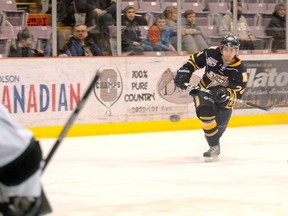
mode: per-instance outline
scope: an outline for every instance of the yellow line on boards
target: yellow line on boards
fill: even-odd
[[[116,123],[94,124],[73,125],[69,131],[66,137],[85,136],[105,135],[114,134],[123,134],[132,133],[153,132],[173,131],[182,130],[188,130],[201,129],[202,125],[199,119],[194,118],[192,119],[182,119],[177,122],[172,122],[168,120],[155,121],[143,122],[130,122]],[[288,124],[288,113],[283,113],[281,114],[268,114],[260,115],[238,116],[232,116],[228,126],[229,127],[258,126],[263,125]],[[36,138],[57,138],[64,126],[47,126],[43,127],[28,128],[34,133]]]

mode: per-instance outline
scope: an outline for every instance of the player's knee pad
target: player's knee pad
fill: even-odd
[[[198,118],[202,121],[210,121],[215,119],[215,112],[213,108],[214,107],[208,106],[202,106],[198,108],[197,107],[196,113]]]
[[[23,153],[17,158],[13,161],[1,168],[0,169],[0,182],[7,186],[14,186],[20,184],[26,180],[31,176],[38,170],[39,170],[41,159],[42,161],[42,152],[38,141],[32,139],[29,145]]]
[[[202,128],[204,131],[206,137],[212,137],[217,135],[218,131],[217,122],[216,124],[215,118],[214,120],[208,121],[202,121]]]
[[[210,137],[215,136],[218,132],[217,123],[215,119],[215,113],[213,108],[209,106],[204,106],[199,109],[197,114],[199,119],[202,121],[202,128],[204,131],[206,137]]]

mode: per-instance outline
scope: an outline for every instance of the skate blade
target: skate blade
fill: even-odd
[[[204,157],[204,161],[207,162],[215,162],[219,160],[219,158],[217,154],[216,156],[210,157]]]

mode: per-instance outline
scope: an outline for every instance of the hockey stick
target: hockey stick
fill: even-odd
[[[228,100],[236,102],[236,103],[240,103],[244,105],[260,109],[266,111],[272,110],[271,109],[275,107],[273,105],[271,106],[266,107],[251,103],[250,102],[246,102],[243,100],[231,97],[232,96],[226,96],[226,98],[224,99]],[[185,83],[185,86],[189,87],[189,88],[201,91],[206,93],[211,94],[210,90],[203,88],[202,88],[199,86],[193,86],[188,83]]]
[[[83,107],[93,88],[99,78],[98,71],[97,71],[95,76],[91,83],[89,85],[83,96],[75,109],[69,118],[61,132],[56,141],[45,160],[44,161],[44,165],[42,169],[42,175],[43,173],[51,159],[58,147],[68,132],[70,128],[73,124],[77,117],[79,113]]]

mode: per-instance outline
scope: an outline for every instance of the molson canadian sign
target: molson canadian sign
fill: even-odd
[[[10,113],[15,113],[22,112],[20,113],[40,112],[53,111],[51,112],[74,110],[77,104],[80,100],[80,83],[74,83],[46,84],[19,84],[16,83],[12,85],[1,85],[0,98],[2,104],[7,107]]]

